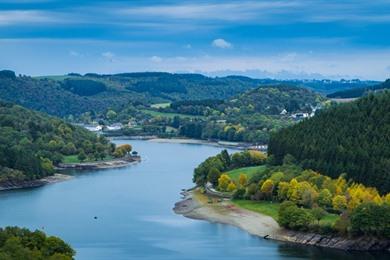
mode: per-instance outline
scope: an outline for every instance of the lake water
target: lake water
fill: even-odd
[[[192,187],[192,169],[206,158],[219,152],[221,148],[202,145],[156,143],[145,141],[116,141],[120,143],[130,142],[143,158],[141,163],[124,168],[77,173],[72,180],[34,189],[4,192],[0,193],[0,226],[18,225],[32,229],[42,229],[49,234],[59,236],[72,245],[77,252],[76,259],[100,259],[104,260],[125,259],[306,259],[385,259],[385,255],[353,254],[344,253],[334,250],[327,250],[309,247],[303,247],[266,240],[250,235],[235,227],[192,220],[174,214],[172,210],[174,203],[180,199],[179,191],[183,188]]]

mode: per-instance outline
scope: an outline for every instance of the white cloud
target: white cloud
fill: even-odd
[[[14,10],[10,11],[0,11],[0,26],[5,26],[15,24],[22,24],[39,23],[48,22],[52,21],[52,17],[50,17],[47,13],[40,11],[27,11]]]
[[[80,57],[81,55],[79,52],[71,50],[70,52],[69,50],[69,55],[73,57]]]
[[[152,56],[150,59],[151,61],[155,63],[158,63],[162,62],[163,59],[161,57],[157,56]]]
[[[115,54],[109,51],[105,52],[104,51],[101,55],[102,57],[110,61],[111,62],[112,62],[114,57],[115,57]]]
[[[212,46],[219,48],[225,49],[232,48],[232,44],[229,42],[223,39],[219,38],[220,39],[216,39],[212,41]]]

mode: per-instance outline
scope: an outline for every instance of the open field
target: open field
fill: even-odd
[[[155,117],[159,116],[161,117],[174,118],[176,116],[184,118],[203,118],[203,116],[199,116],[183,114],[175,113],[167,113],[150,110],[146,109],[142,109],[141,111]]]
[[[257,166],[241,168],[232,170],[226,173],[227,175],[228,173],[229,177],[235,181],[238,181],[239,177],[240,174],[244,174],[247,175],[248,179],[249,179],[255,175],[257,173],[263,172],[266,168],[267,167],[263,165],[261,166]]]

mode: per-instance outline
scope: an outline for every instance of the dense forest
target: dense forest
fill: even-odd
[[[269,153],[279,164],[287,154],[292,155],[303,167],[317,170],[332,177],[336,177],[343,173],[347,173],[347,177],[370,186],[376,186],[380,192],[390,192],[390,176],[389,172],[390,164],[390,92],[386,91],[382,93],[372,94],[357,101],[337,106],[320,112],[317,116],[280,131],[272,135],[269,144]]]
[[[61,239],[53,236],[48,236],[44,233],[40,231],[36,231],[32,232],[27,229],[15,227],[7,227],[5,228],[0,228],[0,259],[7,260],[15,259],[26,260],[42,260],[46,259],[51,260],[71,260],[75,254],[75,251]]]
[[[332,98],[356,98],[361,97],[367,95],[372,92],[376,92],[381,91],[388,89],[390,89],[390,79],[389,79],[384,82],[380,84],[369,86],[351,89],[348,90],[338,91],[334,93],[327,95],[327,97]]]
[[[0,182],[32,180],[54,174],[54,166],[62,161],[63,157],[67,155],[79,155],[80,158],[100,159],[112,154],[115,147],[104,137],[99,137],[80,127],[74,126],[54,117],[50,117],[41,113],[29,110],[20,106],[8,103],[0,102]]]

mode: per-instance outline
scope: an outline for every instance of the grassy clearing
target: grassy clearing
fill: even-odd
[[[269,216],[276,220],[277,220],[278,216],[278,212],[280,204],[280,203],[276,202],[264,201],[259,201],[239,200],[233,200],[232,202],[236,205],[242,208],[262,214]]]
[[[190,115],[175,113],[168,113],[155,111],[151,110],[143,109],[141,111],[150,115],[154,117],[160,116],[161,117],[174,118],[176,116],[184,118],[203,118],[203,116],[198,116]]]
[[[153,104],[149,107],[153,108],[157,108],[155,109],[161,108],[165,108],[169,107],[171,103],[167,102],[169,103],[161,103]]]
[[[64,156],[62,162],[65,163],[79,163],[81,162],[78,158],[78,155],[67,155],[69,156]],[[114,158],[111,156],[107,156],[107,157],[102,160],[104,161],[111,160]],[[92,160],[88,160],[88,159],[84,161],[83,162],[95,162]]]
[[[78,159],[78,155],[67,155],[69,156],[64,156],[62,162],[65,163],[78,163],[81,161]]]
[[[334,214],[328,213],[320,220],[320,224],[329,224],[334,225],[336,222],[340,217],[341,216]]]
[[[265,164],[261,166],[257,166],[241,168],[232,170],[226,173],[227,174],[228,174],[231,179],[235,181],[238,181],[239,177],[240,174],[244,174],[247,175],[248,179],[249,179],[255,175],[256,173],[260,173],[264,171],[266,168]]]

